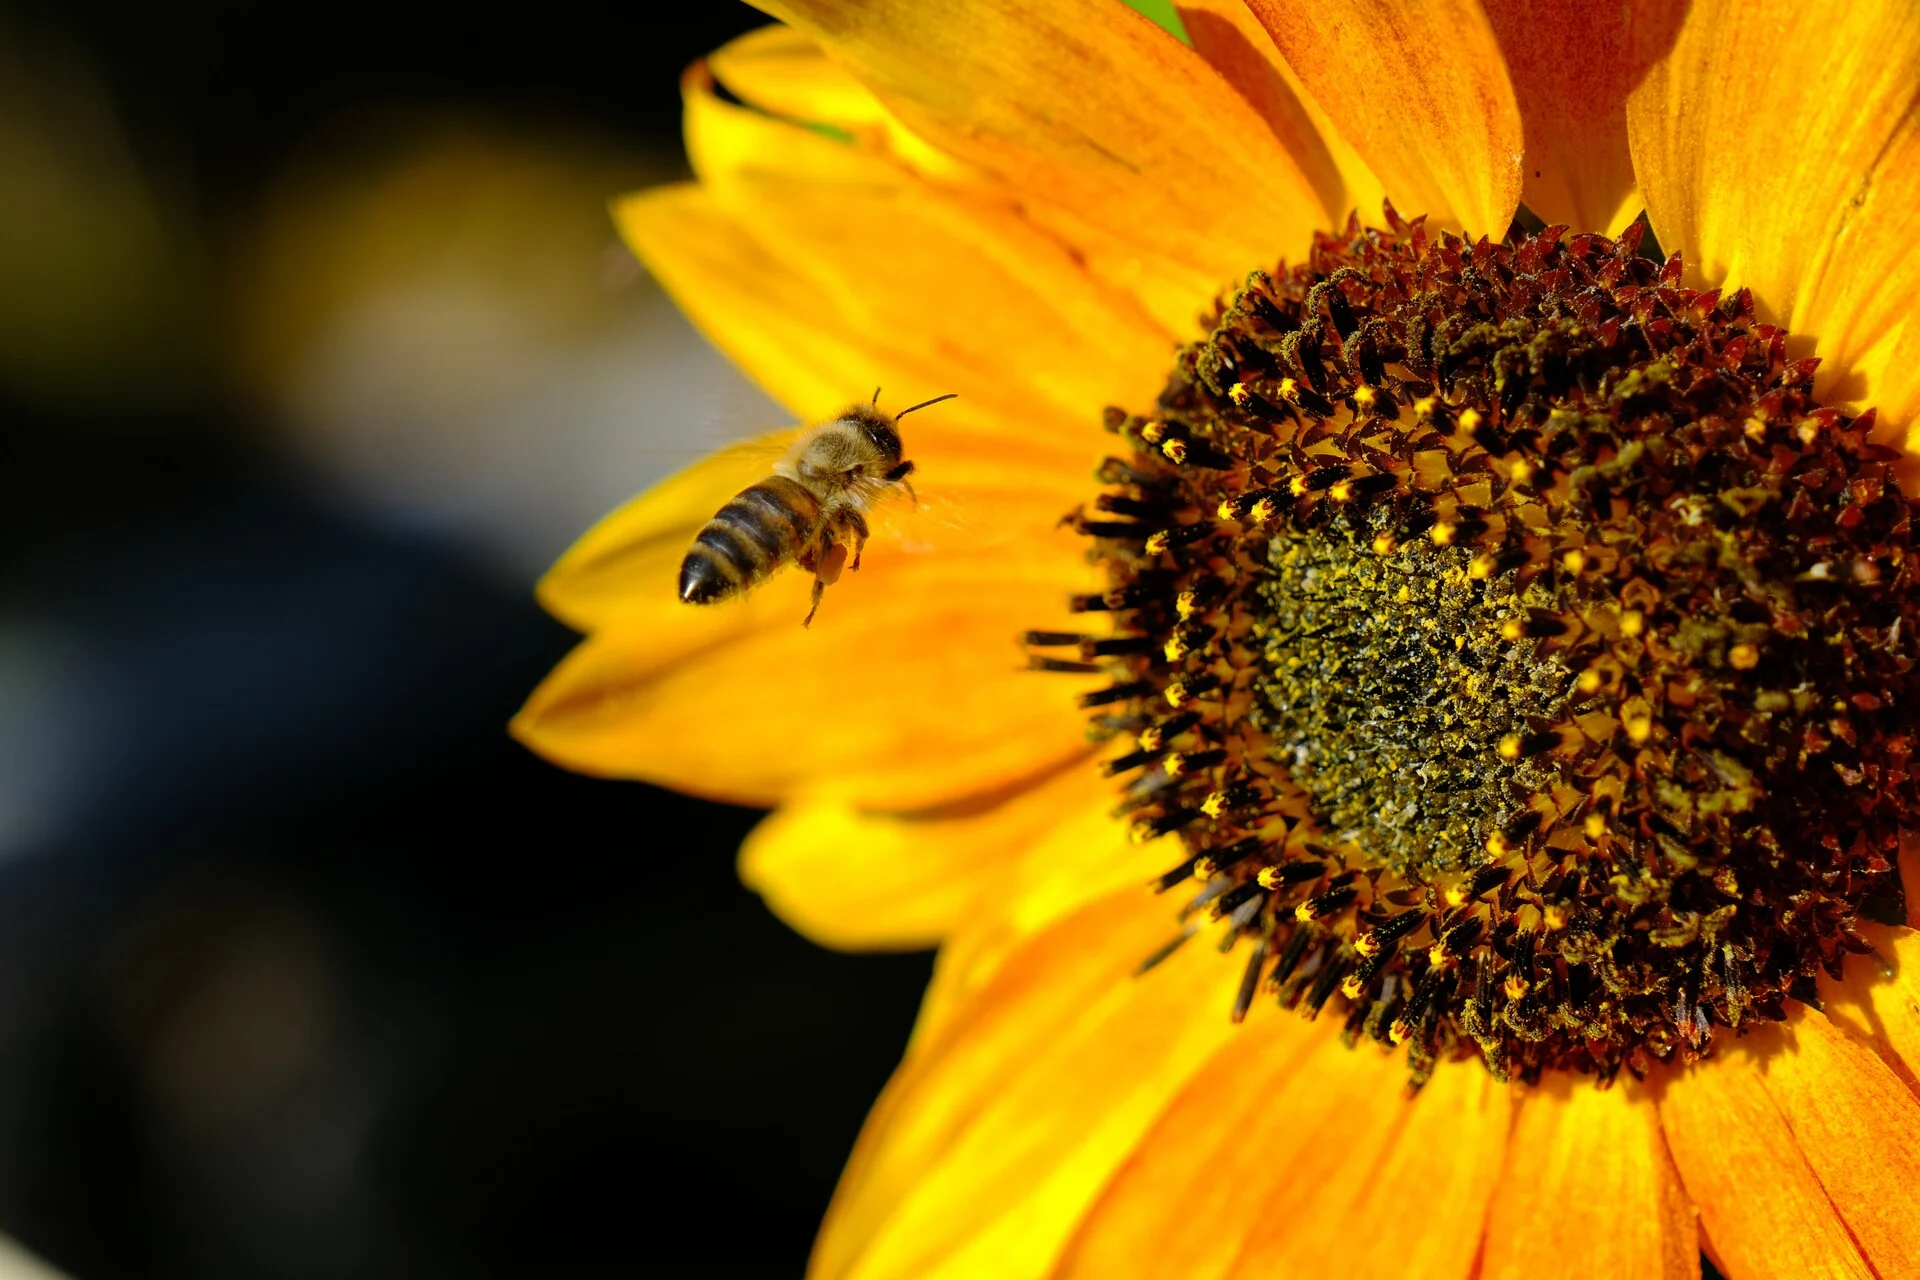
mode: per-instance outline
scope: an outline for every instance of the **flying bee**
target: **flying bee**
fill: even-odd
[[[680,597],[685,603],[706,604],[726,599],[762,582],[790,560],[814,574],[811,607],[802,626],[810,625],[825,590],[847,566],[857,570],[870,531],[864,514],[896,485],[913,492],[907,480],[915,464],[904,459],[897,419],[953,397],[955,393],[939,396],[890,415],[877,409],[878,388],[871,405],[853,405],[833,419],[804,430],[770,476],[737,494],[706,524],[683,560],[679,578]]]

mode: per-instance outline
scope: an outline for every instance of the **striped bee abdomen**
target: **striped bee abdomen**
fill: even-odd
[[[777,474],[755,484],[730,499],[703,529],[683,560],[679,581],[680,598],[686,603],[703,604],[723,599],[758,583],[793,558],[816,536],[823,515],[820,501],[797,481]]]

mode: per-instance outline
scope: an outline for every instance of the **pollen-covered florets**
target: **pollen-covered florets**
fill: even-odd
[[[1785,1002],[1867,946],[1852,922],[1899,913],[1898,834],[1920,806],[1909,762],[1919,601],[1908,556],[1912,508],[1888,468],[1894,452],[1869,442],[1872,413],[1852,419],[1812,398],[1813,360],[1787,360],[1785,332],[1756,321],[1750,297],[1680,288],[1680,259],[1643,256],[1638,228],[1617,241],[1552,228],[1507,244],[1434,236],[1389,214],[1389,230],[1350,227],[1278,277],[1257,271],[1179,361],[1152,415],[1108,414],[1130,449],[1104,466],[1097,514],[1077,517],[1111,570],[1111,588],[1076,605],[1116,616],[1112,638],[1035,634],[1035,646],[1079,644],[1080,662],[1125,671],[1113,687],[1087,697],[1098,732],[1137,740],[1108,767],[1126,780],[1122,809],[1142,840],[1177,833],[1185,854],[1159,887],[1199,881],[1181,938],[1210,916],[1250,948],[1236,1016],[1265,988],[1312,1017],[1337,998],[1352,1036],[1406,1045],[1417,1082],[1441,1055],[1477,1051],[1498,1075],[1565,1068],[1606,1076],[1705,1048],[1713,1026],[1784,1016]]]

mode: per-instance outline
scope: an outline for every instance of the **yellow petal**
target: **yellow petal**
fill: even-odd
[[[809,1271],[816,1280],[985,1275],[1011,1280],[1044,1275],[1087,1206],[1168,1103],[1217,1048],[1237,1032],[1226,1016],[1239,970],[1205,946],[1188,946],[1145,976],[1132,977],[1135,964],[1173,931],[1163,903],[1133,890],[1088,906],[1030,940],[948,1026],[903,1065],[874,1109],[838,1189]]]
[[[1111,785],[1100,779],[1084,748],[1068,742],[1071,755],[1044,775],[1019,781],[1011,791],[915,814],[865,810],[826,793],[804,796],[784,806],[754,829],[740,853],[740,876],[787,923],[819,943],[839,949],[908,949],[936,945],[980,895],[1007,896],[999,891],[1031,844],[1089,802],[1112,805]]]
[[[1664,1144],[1655,1107],[1643,1091],[1627,1081],[1601,1091],[1588,1080],[1557,1073],[1524,1094],[1502,1178],[1487,1219],[1482,1276],[1487,1280],[1589,1280],[1675,1280],[1700,1276],[1695,1224]]]
[[[1027,940],[1093,901],[1124,890],[1144,895],[1144,885],[1184,859],[1184,851],[1173,836],[1137,845],[1127,837],[1125,824],[1111,816],[1117,800],[1113,785],[1088,766],[1071,782],[1062,778],[1061,793],[1080,788],[1077,800],[1062,793],[1057,821],[1025,849],[963,916],[944,942],[914,1032],[914,1048],[938,1038],[946,1024]],[[1171,921],[1185,897],[1178,888],[1156,899],[1165,920]]]
[[[1282,254],[1304,254],[1314,228],[1329,216],[1311,182],[1250,106],[1194,52],[1118,0],[976,0],[954,5],[870,5],[848,0],[763,0],[763,9],[815,36],[914,132],[1033,198],[1056,205],[1135,243],[1169,253],[1225,282]]]
[[[1093,431],[1105,404],[1149,402],[1164,377],[1173,341],[1131,296],[1094,278],[1070,250],[1007,207],[935,185],[883,157],[800,126],[723,102],[696,69],[686,81],[687,148],[705,190],[737,226],[778,260],[809,316],[881,365],[903,367],[962,396],[955,422],[971,423],[983,415],[1018,425],[1024,436],[1049,430]],[[671,260],[680,247],[672,238],[646,232],[623,215],[623,227],[686,309],[723,343],[761,323],[753,311],[720,310],[675,285],[688,274]],[[840,391],[838,401],[881,379],[878,373]]]
[[[1920,1276],[1920,1145],[1920,1101],[1868,1046],[1841,1031],[1818,1012],[1803,1009],[1784,1025],[1765,1028],[1748,1038],[1768,1093],[1783,1114],[1810,1166],[1869,1263],[1882,1276]]]
[[[1843,982],[1833,982],[1822,974],[1819,981],[1825,1014],[1834,1024],[1875,1048],[1887,1065],[1915,1091],[1920,1093],[1920,932],[1910,928],[1891,928],[1860,920],[1855,925],[1879,949],[1876,956],[1848,957]]]
[[[1767,1280],[1783,1275],[1814,1280],[1870,1280],[1871,1275],[1780,1113],[1767,1094],[1746,1053],[1733,1053],[1673,1075],[1659,1095],[1659,1113],[1669,1148],[1717,1264],[1729,1280]]]
[[[1377,218],[1385,192],[1377,178],[1305,90],[1260,23],[1241,0],[1192,0],[1175,6],[1194,48],[1253,106],[1315,184],[1336,226],[1346,211],[1359,209],[1368,219]]]
[[[1346,1156],[1319,1178],[1297,1164],[1287,1165],[1275,1195],[1261,1206],[1253,1235],[1231,1274],[1238,1280],[1290,1275],[1395,1280],[1413,1276],[1441,1280],[1474,1275],[1482,1222],[1505,1160],[1513,1114],[1511,1089],[1494,1081],[1477,1061],[1443,1063],[1416,1098],[1380,1097],[1379,1074],[1368,1064],[1367,1104],[1387,1113],[1395,1125],[1382,1150],[1369,1150],[1365,1127],[1346,1117],[1352,1138],[1340,1132],[1340,1115],[1323,1132],[1324,1141],[1336,1152],[1347,1141]],[[1312,1114],[1327,1103],[1296,1086],[1307,1082],[1304,1070],[1296,1082],[1295,1117]],[[1355,1053],[1373,1056],[1398,1079],[1406,1073],[1403,1061],[1363,1047]]]
[[[1427,214],[1436,224],[1497,237],[1505,233],[1521,195],[1522,121],[1494,33],[1476,0],[1247,0],[1306,89],[1386,187],[1387,194],[1404,215]]]
[[[1626,98],[1647,67],[1636,65],[1632,23],[1646,20],[1618,0],[1577,0],[1545,6],[1523,0],[1482,0],[1507,66],[1526,136],[1522,199],[1543,221],[1570,225],[1575,231],[1603,231],[1617,236],[1642,209],[1627,141]]]
[[[1349,1058],[1333,1023],[1315,1025],[1283,1012],[1266,1011],[1218,1051],[1157,1120],[1090,1209],[1054,1274],[1060,1278],[1165,1276],[1196,1280],[1226,1275],[1279,1183],[1295,1177],[1310,1181],[1337,1168],[1350,1155],[1365,1165],[1393,1131],[1402,1076],[1375,1051]]]
[[[1887,354],[1920,279],[1920,262],[1908,249],[1920,223],[1920,9],[1903,0],[1694,0],[1671,42],[1629,99],[1628,120],[1634,162],[1654,230],[1665,248],[1684,250],[1696,280],[1718,286],[1752,288],[1765,316],[1809,340],[1823,359],[1819,389],[1846,401],[1906,400],[1914,386],[1911,373],[1868,355]],[[1658,21],[1651,35],[1656,51],[1669,39]]]
[[[1089,678],[1027,673],[1017,639],[1027,627],[1066,628],[1082,618],[1066,613],[1066,593],[1091,586],[1072,536],[1057,530],[1034,534],[1017,550],[871,554],[865,566],[830,589],[812,629],[803,629],[810,579],[789,568],[744,599],[699,608],[678,603],[671,574],[660,574],[633,609],[583,643],[539,686],[512,726],[521,739],[560,764],[589,774],[636,778],[715,798],[764,806],[828,779],[853,803],[904,809],[932,805],[1010,785],[1060,759],[1084,738],[1085,716],[1073,699]]]

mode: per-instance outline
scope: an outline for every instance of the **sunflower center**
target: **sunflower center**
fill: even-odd
[[[1104,465],[1097,514],[1076,517],[1110,569],[1110,589],[1075,606],[1115,615],[1113,636],[1030,634],[1033,647],[1078,645],[1078,661],[1040,657],[1041,666],[1118,670],[1118,683],[1086,697],[1100,734],[1134,739],[1110,764],[1138,839],[1177,838],[1183,854],[1157,887],[1195,886],[1174,945],[1219,921],[1222,950],[1248,949],[1236,1017],[1264,990],[1309,1016],[1340,1009],[1350,1038],[1404,1045],[1416,1083],[1444,1056],[1478,1054],[1501,1077],[1564,1068],[1605,1076],[1704,1051],[1714,1026],[1775,1018],[1865,944],[1853,921],[1900,918],[1897,840],[1920,806],[1909,762],[1919,600],[1909,562],[1911,506],[1888,469],[1894,452],[1868,442],[1872,413],[1852,418],[1813,399],[1814,360],[1788,361],[1784,331],[1755,321],[1750,297],[1680,288],[1680,261],[1643,255],[1637,230],[1615,241],[1554,228],[1504,244],[1435,236],[1390,214],[1387,230],[1350,226],[1280,277],[1258,271],[1178,360],[1152,414],[1108,413],[1126,448]]]

